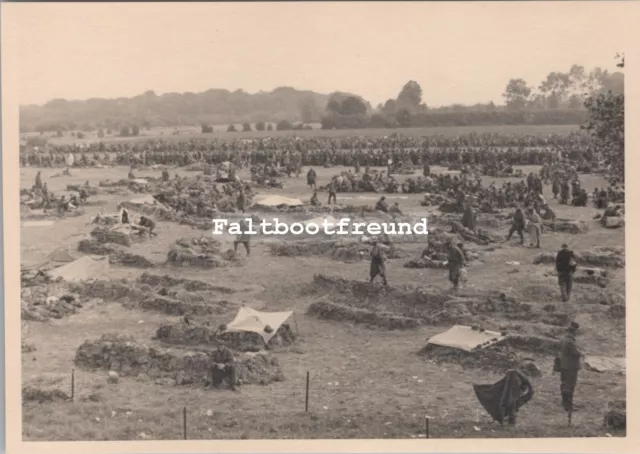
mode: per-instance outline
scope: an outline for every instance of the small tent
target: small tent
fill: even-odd
[[[500,342],[507,338],[500,333],[492,331],[486,331],[475,330],[468,326],[459,325],[455,325],[447,331],[438,334],[427,340],[427,345],[433,345],[462,350],[467,352],[471,352],[475,349],[480,348],[485,348]]]
[[[74,261],[76,258],[71,255],[66,248],[58,248],[52,252],[46,257],[44,261],[37,263],[29,265],[25,265],[20,268],[23,270],[32,270],[41,269],[39,270],[54,268]]]
[[[246,307],[241,307],[233,321],[227,325],[226,332],[254,332],[261,335],[266,345],[276,333],[280,327],[293,313],[293,311],[279,312],[262,312]],[[272,331],[268,333],[264,330],[267,325],[271,327]]]
[[[109,265],[108,257],[103,257],[95,260],[87,256],[85,256],[72,262],[49,271],[48,274],[55,279],[59,277],[68,282],[76,282],[95,279],[104,278],[108,275]]]

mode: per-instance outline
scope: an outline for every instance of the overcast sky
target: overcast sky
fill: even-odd
[[[20,21],[21,77],[21,104],[42,103],[54,98],[80,99],[131,96],[152,90],[159,94],[170,92],[200,92],[210,88],[241,89],[251,93],[286,86],[326,93],[338,90],[357,93],[375,105],[397,95],[404,82],[415,79],[423,88],[423,99],[430,107],[455,103],[502,102],[501,95],[508,80],[517,76],[536,86],[551,71],[567,71],[574,62],[589,69],[598,66],[615,71],[614,53],[625,51],[624,9],[636,2],[498,3],[388,3],[166,4],[10,4]]]

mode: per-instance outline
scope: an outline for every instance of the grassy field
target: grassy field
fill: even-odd
[[[565,134],[579,130],[579,125],[554,125],[480,126],[440,127],[377,129],[345,130],[326,130],[318,129],[302,131],[259,131],[243,132],[240,124],[235,126],[242,132],[231,133],[226,131],[228,125],[216,126],[214,133],[202,134],[199,127],[157,128],[141,131],[140,136],[135,138],[124,138],[111,135],[101,139],[97,138],[97,133],[87,133],[85,139],[79,139],[72,137],[67,132],[63,138],[49,137],[50,144],[64,144],[121,141],[158,139],[169,140],[188,140],[193,138],[206,139],[221,139],[228,140],[273,137],[342,137],[353,136],[374,137],[394,134],[416,137],[435,135],[457,136],[462,134],[477,133],[491,133],[546,136],[552,134]],[[181,132],[177,135],[172,135],[175,129]],[[25,134],[25,138],[35,134]]]
[[[162,386],[125,377],[116,385],[107,384],[106,373],[76,369],[75,401],[41,404],[30,402],[23,404],[23,438],[30,441],[79,440],[182,439],[182,407],[187,407],[189,439],[332,438],[411,438],[424,436],[425,415],[430,416],[430,434],[432,438],[481,437],[549,437],[604,436],[603,413],[608,400],[625,397],[625,376],[582,370],[575,400],[582,406],[570,428],[560,405],[559,378],[551,373],[553,357],[535,357],[543,376],[533,379],[536,395],[521,411],[517,427],[501,427],[487,416],[473,393],[472,383],[490,383],[500,378],[501,373],[466,369],[458,364],[436,364],[417,355],[427,338],[448,328],[444,326],[426,326],[413,330],[384,331],[343,322],[321,320],[305,314],[310,303],[333,296],[304,292],[317,272],[360,281],[368,280],[369,261],[347,264],[322,257],[273,257],[266,249],[266,243],[258,238],[246,266],[204,270],[162,266],[171,243],[182,236],[200,236],[204,232],[171,223],[158,223],[158,237],[131,248],[159,264],[153,273],[187,277],[229,286],[252,288],[229,296],[233,301],[269,311],[294,310],[300,337],[291,347],[274,351],[287,379],[265,386],[245,386],[237,393],[184,386]],[[480,261],[471,264],[465,293],[499,289],[524,301],[534,301],[543,295],[581,324],[584,332],[579,341],[585,353],[619,357],[625,346],[624,321],[607,318],[606,308],[593,301],[594,286],[577,284],[572,304],[561,304],[555,278],[544,275],[551,267],[531,264],[537,250],[520,247],[515,241],[493,250],[483,250]],[[22,384],[69,392],[76,349],[87,339],[96,339],[105,333],[123,333],[147,345],[160,325],[179,318],[124,308],[119,304],[106,302],[65,318],[44,323],[23,322],[23,338],[37,350],[22,355]],[[89,233],[88,221],[100,209],[113,210],[123,197],[100,195],[107,205],[88,208],[84,216],[59,220],[51,227],[23,227],[21,231],[21,263],[37,263],[57,247],[66,246],[74,253],[78,241]],[[596,209],[561,206],[551,202],[559,217],[583,220],[589,224],[590,232],[580,235],[548,233],[542,237],[543,251],[556,252],[564,241],[579,252],[596,246],[624,246],[624,231],[603,229],[592,219]],[[429,285],[448,290],[446,271],[402,268],[403,260],[392,260],[388,266],[390,285]],[[42,175],[52,191],[63,191],[67,184],[127,177],[127,168],[74,170],[71,177],[49,178],[60,170],[44,169]],[[259,192],[309,198],[304,178],[285,180],[285,189]],[[389,195],[407,214],[425,214],[418,195]],[[606,292],[624,292],[624,270],[616,270]],[[550,327],[521,321],[510,329],[539,334]],[[352,194],[338,195],[338,203],[373,204],[371,200]],[[134,277],[143,271],[113,266],[109,277]],[[21,187],[31,187],[37,168],[21,169]],[[589,191],[604,184],[597,176],[582,176],[583,184]],[[309,412],[304,413],[306,372],[311,373]],[[324,185],[339,168],[318,170],[319,183]],[[544,134],[570,128],[516,128]],[[416,244],[403,246],[411,256],[418,257],[422,248]],[[411,130],[414,134],[445,133],[445,129]],[[230,321],[229,315],[211,318],[212,326]],[[160,175],[148,170],[138,176]],[[512,261],[520,262],[515,275]],[[459,134],[466,129],[457,128],[450,133]],[[361,134],[382,134],[368,130]]]

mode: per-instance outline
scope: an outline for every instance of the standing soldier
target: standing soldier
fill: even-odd
[[[307,184],[314,189],[316,189],[316,173],[314,169],[312,168],[311,167],[307,173]]]
[[[379,275],[383,280],[384,287],[388,285],[386,275],[386,271],[385,262],[386,258],[384,252],[382,248],[378,243],[377,239],[373,239],[373,248],[370,254],[371,258],[370,271],[370,283],[373,283],[375,277]]]
[[[336,177],[334,176],[329,184],[328,191],[329,191],[328,204],[328,205],[332,205],[331,204],[332,199],[334,203],[337,203],[336,194],[337,189],[336,188],[337,184]]]
[[[465,264],[465,258],[463,252],[456,246],[452,240],[449,240],[449,249],[447,263],[448,268],[449,272],[449,280],[453,285],[454,290],[457,290],[459,288],[459,284],[460,272],[464,268]]]
[[[560,288],[562,300],[564,302],[569,301],[571,294],[573,273],[575,272],[577,264],[576,262],[574,253],[569,249],[567,244],[563,244],[561,249],[556,256],[556,268],[558,275],[558,281]]]
[[[557,368],[556,371],[560,372],[562,405],[568,416],[568,421],[571,425],[571,418],[574,410],[573,397],[580,368],[581,353],[576,345],[576,335],[579,329],[579,324],[575,322],[571,322],[566,334],[561,340],[560,345],[560,354],[556,361]]]

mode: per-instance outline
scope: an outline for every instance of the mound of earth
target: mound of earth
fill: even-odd
[[[110,243],[103,243],[95,239],[82,239],[78,245],[78,250],[86,254],[103,255],[109,255],[109,264],[115,264],[140,268],[149,268],[155,265],[145,257],[138,254],[135,254],[127,251],[125,247],[118,244]]]
[[[308,313],[324,319],[350,322],[383,328],[391,330],[402,329],[410,329],[419,327],[422,323],[419,319],[401,316],[388,313],[374,311],[323,301],[313,303],[309,306]]]
[[[234,305],[226,300],[190,302],[180,300],[156,294],[157,295],[151,295],[141,301],[131,303],[135,306],[141,309],[161,312],[170,315],[184,315],[203,316],[215,314],[223,314],[229,311]]]
[[[79,192],[82,188],[86,191],[89,196],[96,196],[98,195],[103,191],[98,187],[89,186],[77,184],[75,185],[71,184],[66,186],[66,190],[69,191],[74,191]]]
[[[124,187],[128,187],[130,182],[130,180],[126,179],[121,179],[117,181],[113,181],[108,179],[104,180],[99,181],[99,187],[104,188]]]
[[[458,349],[439,346],[432,344],[427,344],[424,348],[419,351],[419,355],[429,360],[439,363],[455,363],[459,364],[466,369],[477,369],[503,372],[509,369],[518,369],[524,371],[528,369],[532,369],[530,365],[530,359],[519,358],[516,353],[507,351],[505,345],[495,344],[489,347],[483,349],[479,349],[469,352]]]
[[[156,339],[170,344],[183,345],[206,345],[217,346],[222,342],[228,347],[234,350],[248,352],[257,352],[266,349],[289,346],[294,342],[296,337],[288,324],[281,325],[274,336],[265,345],[264,338],[257,333],[253,332],[224,332],[206,325],[198,325],[190,320],[189,324],[183,323],[169,324],[163,325],[156,331]]]
[[[588,232],[589,228],[587,224],[583,221],[579,221],[564,219],[558,219],[554,220],[543,220],[543,225],[551,231],[557,232],[561,232],[573,234],[582,234]]]
[[[594,248],[594,250],[590,251],[579,252],[573,251],[579,266],[584,265],[594,267],[617,268],[624,268],[625,264],[624,251],[617,248]],[[533,261],[534,264],[546,264],[555,265],[555,254],[547,252],[536,254]]]
[[[559,352],[560,344],[560,340],[545,337],[518,335],[509,335],[507,341],[511,347],[520,350],[543,354],[551,356],[555,355]]]
[[[427,257],[423,257],[425,258],[413,259],[406,262],[402,265],[406,268],[421,269],[447,269],[446,262],[441,260],[434,260]]]
[[[605,288],[609,283],[609,279],[608,274],[605,270],[598,268],[581,268],[576,271],[573,277],[573,281],[576,283],[590,284],[600,286],[598,287]]]
[[[76,352],[75,363],[78,367],[114,371],[125,377],[130,376],[135,377],[143,374],[151,378],[168,379],[177,384],[193,384],[202,386],[208,383],[213,362],[209,354],[204,352],[151,347],[138,343],[131,337],[107,334],[94,341],[85,341]],[[244,384],[267,384],[285,379],[276,358],[265,352],[255,354],[236,352],[235,355],[238,379]]]
[[[305,256],[328,256],[334,260],[350,263],[360,261],[369,257],[371,246],[358,242],[346,242],[338,240],[333,241],[329,240],[325,241],[319,241],[310,240],[306,241],[286,241],[269,244],[270,253],[276,256],[294,257]],[[400,258],[401,252],[392,247],[385,250],[387,257],[392,258]]]
[[[146,298],[148,294],[125,279],[119,280],[101,280],[95,281],[89,284],[75,284],[71,286],[73,291],[83,296],[90,297],[100,298],[106,301],[119,301],[124,299],[139,300]]]
[[[348,305],[363,306],[367,309],[383,312],[393,311],[408,317],[421,318],[425,311],[441,310],[444,303],[451,298],[446,292],[438,288],[430,286],[419,287],[403,286],[393,286],[382,289],[364,281],[353,281],[321,274],[316,274],[310,289],[312,293],[330,294],[341,298],[346,301]]]
[[[78,309],[83,307],[80,296],[70,290],[70,286],[63,282],[50,283],[50,284],[21,288],[21,315],[23,320],[38,321],[44,321],[54,318],[61,318],[76,313]]]
[[[110,228],[102,226],[97,226],[91,233],[91,235],[97,242],[102,243],[110,243],[128,247],[132,245],[133,241],[132,237],[129,232],[123,230]]]
[[[225,287],[216,286],[199,280],[195,280],[179,278],[175,278],[169,275],[160,275],[147,273],[145,272],[138,278],[138,282],[152,286],[169,287],[173,287],[178,286],[187,291],[192,291],[213,290],[232,294],[233,290]]]
[[[70,397],[65,393],[57,389],[45,390],[30,386],[24,386],[22,389],[22,402],[26,402],[49,403],[63,401],[69,401]]]
[[[203,237],[194,239],[182,239],[177,241],[171,248],[167,256],[168,263],[177,266],[189,266],[205,268],[218,268],[233,264],[239,265],[244,264],[244,259],[240,258],[233,250],[228,250],[222,253],[221,242]]]

